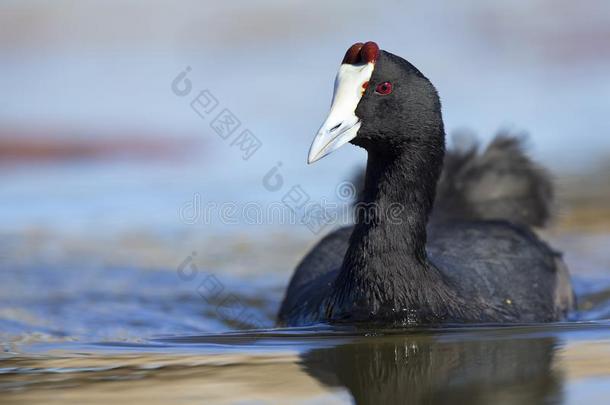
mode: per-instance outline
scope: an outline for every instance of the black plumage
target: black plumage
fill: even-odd
[[[543,322],[563,319],[574,303],[569,277],[559,255],[533,233],[527,226],[543,224],[549,217],[552,189],[547,174],[525,156],[517,140],[501,136],[481,155],[475,149],[445,155],[445,139],[439,96],[430,81],[410,63],[390,53],[381,51],[367,88],[355,111],[362,124],[352,143],[367,150],[368,159],[361,201],[356,206],[356,225],[336,231],[320,241],[298,266],[288,288],[278,316],[280,325],[302,325],[322,322],[376,324],[386,326],[450,323],[513,322]],[[376,83],[391,82],[394,90],[388,95],[377,94]]]

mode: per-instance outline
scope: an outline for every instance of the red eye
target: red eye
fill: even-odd
[[[384,82],[379,84],[378,84],[375,90],[378,94],[385,95],[390,94],[392,91],[392,84],[389,82]]]

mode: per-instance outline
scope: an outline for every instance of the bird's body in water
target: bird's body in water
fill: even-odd
[[[559,254],[538,238],[528,227],[541,225],[548,219],[552,190],[547,175],[525,156],[518,139],[499,136],[482,155],[473,150],[445,154],[445,137],[439,98],[431,82],[406,60],[381,50],[375,43],[353,45],[346,54],[335,83],[335,92],[330,114],[313,142],[309,157],[311,163],[349,142],[367,150],[368,159],[363,190],[356,208],[356,225],[335,231],[323,239],[304,257],[293,275],[278,316],[278,324],[296,326],[323,322],[378,325],[382,327],[428,324],[468,323],[549,322],[563,319],[575,304],[568,272]]]

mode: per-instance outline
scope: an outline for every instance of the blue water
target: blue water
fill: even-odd
[[[234,403],[258,400],[264,403],[343,403],[355,400],[359,403],[397,402],[405,398],[419,402],[440,403],[458,398],[484,403],[502,398],[509,403],[536,402],[578,403],[607,395],[610,375],[610,281],[608,275],[607,234],[553,236],[554,245],[566,250],[579,300],[579,321],[545,325],[482,326],[385,330],[320,327],[274,329],[274,318],[293,264],[312,237],[287,233],[278,236],[232,237],[193,240],[165,237],[164,242],[149,236],[106,240],[99,244],[40,234],[12,238],[4,255],[0,277],[0,341],[4,349],[0,362],[0,387],[5,401],[80,403],[84,401],[106,402],[127,396],[137,403],[155,401]],[[174,256],[173,247],[200,244],[196,255]],[[268,253],[270,245],[292,253],[271,258]]]

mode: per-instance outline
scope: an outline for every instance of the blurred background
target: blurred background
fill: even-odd
[[[230,222],[201,216],[197,207],[224,203],[269,205],[280,202],[296,186],[312,201],[343,201],[335,188],[364,164],[365,152],[349,146],[310,167],[305,164],[309,145],[329,107],[334,76],[345,51],[353,42],[374,40],[384,49],[408,59],[430,78],[440,92],[448,135],[472,131],[485,144],[500,129],[529,135],[530,154],[552,170],[558,185],[559,215],[552,229],[561,248],[564,240],[586,252],[590,233],[605,234],[610,222],[610,3],[603,1],[580,3],[565,0],[493,2],[472,0],[458,2],[249,1],[215,2],[185,1],[7,1],[0,3],[0,222],[3,310],[0,314],[3,330],[11,336],[23,336],[36,329],[54,338],[96,333],[109,338],[137,336],[160,331],[215,330],[219,324],[193,316],[179,323],[169,310],[142,314],[144,299],[104,312],[95,304],[152,291],[150,301],[172,303],[158,295],[177,293],[176,301],[195,294],[196,285],[186,285],[170,272],[190,257],[202,269],[210,269],[227,284],[233,275],[268,282],[273,293],[263,307],[266,321],[271,323],[282,289],[299,257],[321,235],[298,222],[238,218]],[[213,122],[224,111],[240,126],[225,140]],[[124,318],[165,316],[154,322],[117,327],[116,313],[125,313]],[[246,149],[235,139],[247,129],[257,148]],[[609,259],[605,256],[587,268],[603,269]],[[171,275],[166,278],[142,274],[160,269]],[[243,282],[233,287],[254,301]],[[192,314],[199,314],[201,301],[192,301]],[[23,296],[38,298],[25,304]],[[596,238],[600,247],[609,240]],[[98,325],[106,318],[108,329]]]

